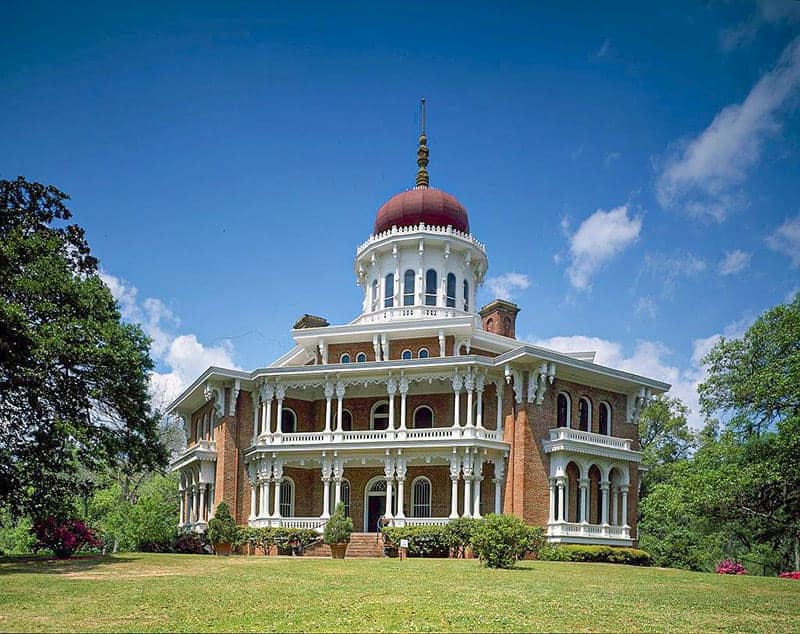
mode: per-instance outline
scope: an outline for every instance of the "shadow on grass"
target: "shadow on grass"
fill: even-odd
[[[0,557],[0,576],[8,574],[60,574],[81,572],[111,565],[132,562],[134,558],[120,556],[82,555],[67,559],[59,559],[48,557],[25,556],[15,557]]]

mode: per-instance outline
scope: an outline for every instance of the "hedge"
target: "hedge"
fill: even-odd
[[[266,552],[273,545],[277,545],[279,553],[284,554],[291,552],[291,544],[296,541],[304,549],[321,539],[321,535],[312,529],[266,527],[262,528],[248,527],[238,527],[235,546],[240,547],[246,545],[263,548]]]
[[[642,550],[631,548],[590,545],[562,544],[560,545],[546,545],[539,552],[539,559],[552,561],[587,562],[614,563],[641,566],[649,566],[651,562],[651,557],[649,553]]]
[[[395,548],[390,548],[390,554],[394,554],[393,551],[400,543],[401,538],[409,541],[408,555],[416,557],[447,557],[450,549],[450,536],[446,525],[429,525],[427,526],[389,527],[383,529],[384,534]]]

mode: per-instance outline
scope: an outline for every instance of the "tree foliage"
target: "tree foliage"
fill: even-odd
[[[148,350],[148,340],[138,326],[122,323],[113,297],[96,272],[98,265],[79,226],[67,223],[72,214],[65,204],[69,197],[57,188],[27,181],[21,177],[12,181],[0,180],[0,505],[16,517],[26,514],[41,517],[64,512],[76,493],[87,486],[86,474],[123,459],[134,468],[150,468],[164,464],[167,455],[157,436],[157,416],[149,409],[148,378],[153,366]]]

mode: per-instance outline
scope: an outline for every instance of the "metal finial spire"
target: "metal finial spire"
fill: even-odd
[[[417,154],[417,158],[418,170],[416,176],[416,188],[427,188],[429,185],[429,178],[427,170],[429,150],[427,146],[427,138],[425,132],[425,98],[421,98],[421,131],[419,139],[419,146]]]

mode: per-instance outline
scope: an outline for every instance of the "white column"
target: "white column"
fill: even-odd
[[[332,470],[332,464],[329,458],[323,454],[321,469],[321,474],[323,485],[323,505],[321,518],[330,518],[330,486]]]
[[[475,384],[474,375],[472,371],[469,371],[464,380],[464,386],[466,391],[467,397],[466,426],[468,428],[473,428],[473,392]]]
[[[332,382],[326,380],[324,388],[324,394],[326,401],[325,430],[324,428],[325,434],[330,434],[331,430],[332,406],[332,398],[334,394],[334,387]]]
[[[397,490],[397,512],[395,517],[399,519],[405,519],[404,504],[404,485],[407,472],[407,460],[399,457],[396,462]]]
[[[179,513],[179,526],[182,526],[185,522],[184,523],[185,507],[185,490],[180,488],[179,493],[180,508]]]
[[[463,383],[462,377],[456,372],[453,377],[452,381],[452,385],[454,393],[454,415],[453,428],[460,428],[460,393]]]
[[[393,484],[395,469],[395,462],[393,458],[387,455],[384,459],[384,471],[386,482],[386,506],[385,517],[389,519],[393,518],[392,508]]]
[[[610,485],[609,481],[602,481],[600,485],[602,494],[602,524],[607,526],[609,518],[609,491]]]
[[[399,430],[401,433],[401,438],[403,437],[407,429],[406,422],[406,401],[409,385],[408,380],[403,376],[401,376],[398,387],[401,397],[400,423]]]
[[[440,350],[439,357],[446,357],[446,341],[445,336],[443,330],[439,330],[438,335],[439,350]]]
[[[565,508],[565,480],[562,476],[557,479],[558,495],[558,517],[557,521],[564,522],[566,517]]]
[[[343,400],[345,393],[345,384],[341,381],[337,381],[336,387],[337,405],[337,416],[336,433],[338,438],[342,438],[343,429],[342,425],[343,407]]]
[[[620,490],[621,498],[621,510],[622,512],[621,525],[626,528],[629,528],[628,519],[627,507],[628,495],[628,490],[629,490],[627,485],[623,485]]]
[[[336,507],[341,501],[341,489],[344,465],[340,458],[335,458],[333,462],[333,472],[335,488],[334,507],[334,513]]]
[[[257,491],[258,483],[255,477],[250,480],[251,487],[250,502],[250,511],[249,518],[250,520],[255,519],[256,515],[257,495]]]
[[[259,433],[259,411],[260,405],[258,388],[254,388],[251,393],[251,397],[253,406],[253,421],[252,444],[256,444]]]
[[[580,491],[580,507],[578,511],[579,513],[579,521],[583,523],[588,523],[589,505],[588,494],[590,489],[588,489],[590,481],[585,478],[579,479]]]
[[[276,387],[275,394],[277,401],[276,413],[275,430],[274,435],[279,439],[282,433],[282,416],[283,402],[285,394],[285,387],[279,384]]]
[[[260,493],[259,517],[266,518],[271,516],[269,509],[270,488],[271,480],[268,476],[262,476],[259,481]]]
[[[482,467],[483,459],[476,457],[473,477],[474,481],[473,494],[474,500],[472,517],[481,518],[480,508],[481,502],[481,484],[483,479],[482,474]]]
[[[485,378],[483,374],[478,374],[476,378],[477,409],[476,416],[476,427],[481,430],[483,429],[483,394]]]
[[[199,514],[199,521],[205,522],[207,517],[206,508],[206,491],[207,485],[204,483],[200,483]]]
[[[279,520],[281,518],[280,505],[280,491],[283,474],[283,467],[280,461],[276,461],[273,466],[274,505],[272,517]]]
[[[272,428],[271,417],[272,409],[271,405],[274,395],[274,387],[270,385],[265,385],[262,391],[261,408],[262,406],[262,425],[260,435],[269,435],[272,433],[271,426]]]
[[[505,472],[505,465],[503,457],[494,460],[494,477],[493,481],[495,486],[494,495],[495,493],[494,512],[498,515],[502,513],[502,488]]]
[[[549,478],[549,509],[548,524],[554,523],[556,520],[555,514],[556,500],[556,484],[554,478]]]
[[[615,486],[611,486],[611,508],[610,519],[609,523],[614,526],[618,524],[618,488]]]
[[[373,346],[375,361],[381,361],[381,349],[379,337],[378,335],[373,335]]]
[[[471,517],[472,489],[472,477],[473,473],[472,468],[472,455],[468,453],[464,455],[462,462],[462,466],[464,486],[464,491],[463,510],[462,517]]]
[[[458,456],[454,454],[450,459],[451,496],[451,509],[449,517],[452,519],[458,518],[458,484],[460,469],[460,460]]]
[[[390,376],[387,382],[387,390],[389,406],[389,411],[388,428],[391,432],[395,430],[395,396],[397,389],[397,383],[395,379]]]

